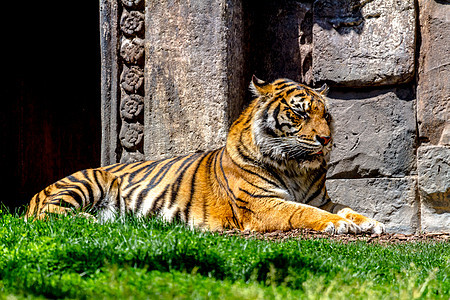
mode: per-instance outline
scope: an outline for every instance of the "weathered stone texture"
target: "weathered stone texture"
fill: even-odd
[[[439,143],[441,145],[443,145],[450,146],[450,122],[447,121],[444,129],[441,135],[441,137]]]
[[[416,181],[415,177],[406,177],[397,179],[381,178],[345,179],[327,180],[326,184],[329,196],[336,202],[350,207],[356,211],[375,219],[385,224],[388,232],[397,233],[413,233],[419,228],[418,205],[416,194]]]
[[[450,141],[448,137],[450,129],[450,95],[450,9],[450,5],[441,1],[427,0],[419,0],[420,14],[420,30],[422,42],[420,49],[420,53],[418,73],[418,84],[417,93],[418,105],[417,112],[419,133],[421,140],[430,142],[435,145],[440,143],[449,145]],[[444,130],[445,126],[449,129]]]
[[[218,0],[214,1],[168,1],[160,0],[147,3],[146,18],[146,35],[145,48],[146,52],[145,119],[145,128],[144,151],[147,159],[154,159],[216,148],[224,145],[229,124],[240,113],[246,87],[241,67],[243,63],[241,33],[241,8],[238,2]]]
[[[399,88],[366,92],[335,92],[330,95],[329,104],[331,113],[333,117],[334,136],[333,141],[334,146],[329,166],[328,177],[333,179],[342,178],[389,177],[402,177],[411,174],[415,167],[415,149],[416,129],[413,93],[410,88]]]
[[[450,147],[438,146],[423,146],[418,148],[418,171],[419,189],[421,205],[422,230],[427,231],[441,231],[450,232]]]
[[[320,0],[314,2],[313,51],[313,75],[316,82],[329,81],[338,85],[356,87],[393,84],[404,83],[412,79],[414,72],[415,32],[415,9],[413,0],[376,0],[370,1],[348,0]]]

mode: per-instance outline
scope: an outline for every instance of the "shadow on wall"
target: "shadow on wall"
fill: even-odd
[[[335,29],[341,35],[347,34],[351,31],[354,31],[360,35],[364,27],[366,18],[378,17],[376,14],[363,16],[362,10],[367,4],[375,0],[366,0],[362,1],[358,0],[347,0],[335,1],[319,0],[314,3],[315,19],[315,23],[327,30]]]
[[[246,52],[248,56],[245,77],[250,79],[252,74],[256,74],[259,78],[270,81],[283,76],[308,85],[313,85],[312,58],[313,23],[327,30],[335,29],[339,34],[344,35],[353,31],[360,35],[364,27],[366,18],[378,17],[375,15],[363,15],[362,8],[373,0],[360,1],[356,0],[347,0],[339,1],[321,0],[313,2],[257,0],[251,0],[244,3],[244,11],[247,30],[245,38],[247,46]],[[316,13],[313,15],[313,8]]]

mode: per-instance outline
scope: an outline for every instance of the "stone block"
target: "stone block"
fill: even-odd
[[[414,103],[414,92],[408,87],[364,92],[331,92],[329,100],[329,105],[333,120],[334,133],[330,164],[329,165],[328,178],[334,179],[376,177],[403,177],[411,174],[415,167],[415,151],[416,129]]]
[[[416,181],[415,176],[395,179],[389,178],[340,179],[332,180],[327,180],[326,184],[329,195],[333,201],[350,207],[356,211],[367,216],[375,219],[385,224],[387,232],[394,233],[415,233],[419,228],[418,203],[416,200]]]
[[[314,2],[313,51],[313,74],[315,82],[328,81],[341,86],[359,87],[405,83],[413,79],[414,72],[415,40],[415,13],[414,0],[374,0],[370,1],[348,0],[319,0]]]
[[[450,145],[450,84],[450,16],[450,5],[432,0],[419,0],[420,18],[420,31],[422,43],[420,48],[419,65],[418,69],[417,106],[417,116],[418,120],[419,136],[421,140],[435,145],[439,144]]]
[[[421,205],[421,220],[422,230],[427,232],[429,231],[436,232],[441,231],[446,232],[450,232],[450,147],[438,146],[421,146],[418,150],[417,162],[419,190]]]
[[[145,59],[144,152],[146,159],[154,159],[217,148],[225,144],[228,129],[230,124],[240,113],[249,79],[243,76],[242,33],[242,4],[238,1],[226,1],[222,0],[206,1],[196,0],[187,2],[179,0],[173,1],[157,0],[146,2]]]
[[[441,135],[440,141],[439,144],[442,145],[450,146],[450,122],[446,122],[445,128],[444,129]]]

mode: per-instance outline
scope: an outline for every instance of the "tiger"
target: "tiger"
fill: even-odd
[[[104,223],[114,220],[119,216],[131,214],[137,217],[158,217],[168,222],[178,220],[190,227],[216,231],[234,229],[261,232],[284,231],[299,228],[303,228],[335,234],[385,233],[385,226],[381,223],[358,213],[348,207],[331,201],[326,189],[325,181],[332,143],[332,118],[329,112],[326,95],[329,88],[325,85],[317,90],[289,79],[277,79],[269,83],[253,76],[249,85],[254,98],[230,127],[225,146],[215,150],[158,160],[116,164],[79,171],[52,184],[32,197],[25,215],[25,219],[44,219],[53,214],[87,213],[96,215],[95,219]]]

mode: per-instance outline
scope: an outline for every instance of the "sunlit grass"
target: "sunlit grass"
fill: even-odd
[[[418,243],[382,246],[358,242],[346,245],[325,239],[315,240],[293,240],[274,242],[223,236],[207,232],[193,231],[180,224],[169,224],[156,220],[141,220],[130,217],[124,220],[102,225],[82,218],[62,218],[26,223],[16,215],[4,212],[0,216],[0,293],[4,298],[10,295],[20,297],[119,298],[199,299],[286,299],[290,298],[321,299],[337,299],[351,297],[357,299],[410,299],[427,298],[448,299],[450,295],[450,243]]]

